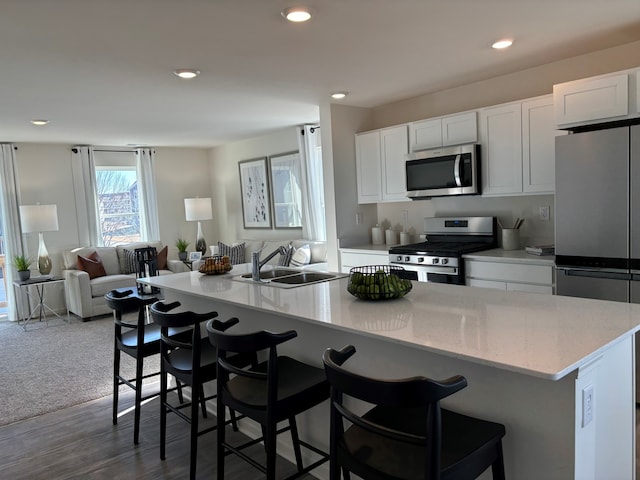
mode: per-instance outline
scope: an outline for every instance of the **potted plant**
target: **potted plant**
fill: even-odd
[[[30,267],[32,263],[31,259],[23,255],[15,255],[14,258],[14,264],[17,270],[20,281],[27,281],[30,277]]]
[[[189,242],[182,238],[179,238],[176,242],[176,246],[178,250],[178,256],[181,261],[185,261],[187,258],[187,249],[189,245]]]

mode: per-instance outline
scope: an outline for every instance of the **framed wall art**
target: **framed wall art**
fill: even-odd
[[[300,156],[298,152],[293,152],[269,157],[272,203],[274,223],[275,228],[289,229],[302,228],[302,190],[301,167]]]
[[[244,228],[271,228],[271,221],[269,184],[267,172],[267,160],[265,156],[264,158],[249,160],[239,162],[239,169]]]

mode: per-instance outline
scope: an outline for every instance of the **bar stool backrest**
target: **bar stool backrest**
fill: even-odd
[[[409,378],[387,380],[372,378],[357,374],[342,367],[343,363],[355,353],[355,347],[348,345],[341,350],[327,349],[323,355],[323,361],[327,378],[331,387],[331,445],[340,444],[345,432],[345,421],[362,428],[382,437],[425,447],[425,470],[427,479],[440,478],[441,432],[441,417],[440,400],[466,387],[467,383],[464,377],[457,375],[442,381],[437,381],[418,376]],[[422,408],[426,410],[426,428],[416,428],[426,434],[420,435],[407,429],[407,431],[394,430],[384,425],[376,424],[374,419],[364,417],[345,405],[344,397],[351,397],[379,407],[387,407],[397,409],[407,409]],[[344,458],[344,453],[331,452]]]
[[[146,247],[134,249],[136,266],[136,278],[140,278],[156,276],[158,275],[157,260],[157,251],[155,247]],[[157,287],[137,283],[138,293],[141,294],[157,294],[161,290]]]

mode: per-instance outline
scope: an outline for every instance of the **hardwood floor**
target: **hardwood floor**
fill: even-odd
[[[138,446],[133,445],[133,411],[119,418],[118,425],[112,425],[111,416],[112,396],[100,399],[19,422],[0,427],[0,478],[17,480],[52,479],[60,480],[73,479],[93,480],[170,479],[187,479],[189,475],[189,455],[188,424],[172,415],[168,415],[167,442],[167,458],[162,462],[159,457],[159,405],[157,397],[142,407],[140,441]],[[199,437],[197,479],[210,479],[216,477],[215,431]],[[225,479],[230,480],[248,480],[264,478],[263,474],[231,454],[225,461]],[[295,466],[279,456],[278,461],[278,477],[282,478],[294,472]],[[133,392],[123,392],[121,404],[125,408],[133,403]],[[264,453],[261,444],[246,450],[263,461]],[[215,422],[215,417],[210,415],[203,425]],[[247,437],[238,433],[231,433],[240,440]],[[307,474],[304,479],[314,478]]]

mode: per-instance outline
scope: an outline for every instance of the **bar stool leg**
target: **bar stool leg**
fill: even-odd
[[[205,397],[200,397],[200,389],[192,389],[191,414],[190,444],[190,480],[195,480],[196,474],[197,457],[198,435],[198,410],[200,401],[198,400]]]
[[[217,421],[219,426],[217,429],[217,479],[224,479],[225,463],[225,430],[224,426],[226,421],[226,410],[219,394],[217,400]]]
[[[120,357],[120,351],[116,348],[114,348],[114,356],[113,389],[113,398],[112,417],[113,425],[117,425],[117,414],[119,398],[119,382],[118,375],[119,377]]]
[[[165,446],[166,442],[167,409],[166,405],[167,401],[167,374],[163,366],[161,366],[161,378],[160,405],[161,409],[160,424],[160,456],[161,460],[165,460],[166,456]]]
[[[134,425],[134,444],[138,445],[139,441],[140,420],[141,414],[142,387],[143,367],[143,357],[139,356],[136,360],[136,377],[135,384],[136,388],[135,397]]]
[[[267,459],[267,480],[275,480],[276,476],[276,447],[277,425],[274,421],[269,421],[266,428],[267,436],[266,434],[265,440]]]
[[[297,424],[294,416],[289,418],[291,436],[295,454],[296,462],[297,467],[299,471],[303,469],[302,457],[301,452],[297,427]]]

